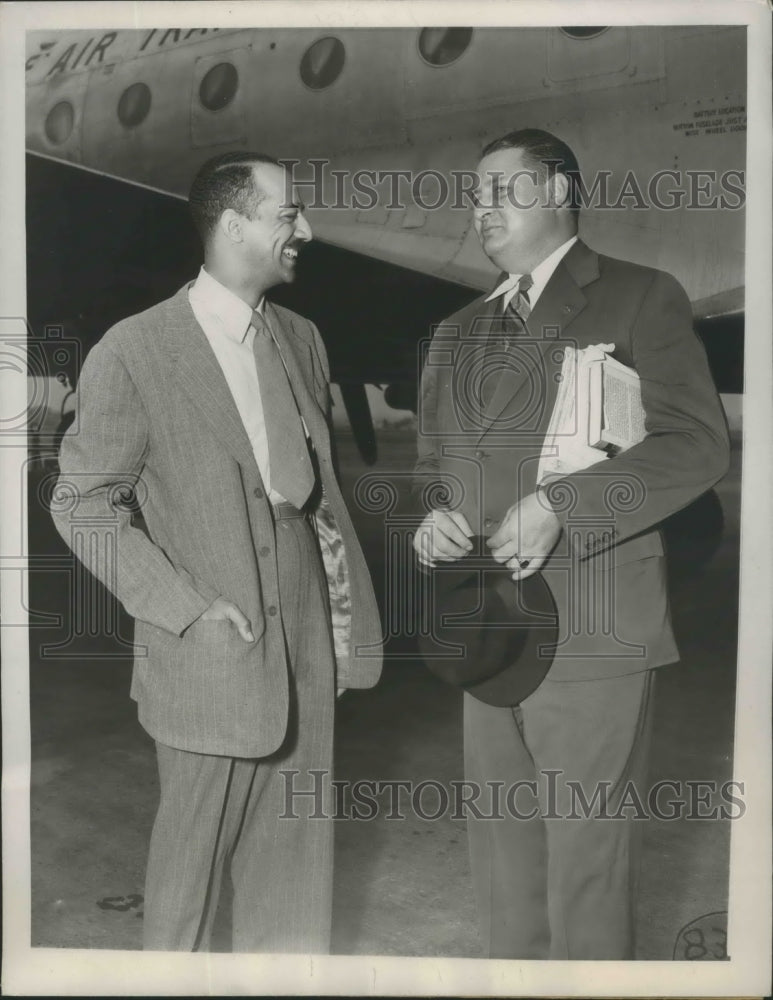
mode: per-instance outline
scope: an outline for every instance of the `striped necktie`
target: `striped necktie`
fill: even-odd
[[[528,291],[533,286],[533,280],[531,274],[525,274],[520,277],[514,294],[504,311],[504,316],[506,320],[505,329],[507,336],[519,336],[528,331],[525,324],[529,317],[531,308]]]
[[[253,311],[252,324],[256,331],[253,347],[268,445],[270,473],[270,486],[296,507],[302,508],[315,486],[315,477],[308,446],[299,411],[288,375],[278,347],[264,318],[257,311]]]

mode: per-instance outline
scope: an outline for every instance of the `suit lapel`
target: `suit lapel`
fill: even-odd
[[[598,256],[578,241],[559,263],[540,296],[526,324],[526,334],[517,339],[512,364],[503,367],[502,373],[483,415],[481,437],[486,434],[505,409],[524,391],[534,391],[535,378],[541,383],[546,403],[555,380],[551,376],[559,371],[566,340],[565,331],[586,305],[586,298],[581,287],[598,276]]]
[[[253,450],[228,384],[207,338],[196,319],[188,299],[188,284],[169,301],[166,326],[164,334],[165,345],[174,365],[174,376],[180,386],[197,408],[205,423],[240,464],[257,467]]]

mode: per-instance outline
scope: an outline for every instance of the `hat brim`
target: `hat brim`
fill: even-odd
[[[505,707],[518,704],[538,687],[550,669],[558,637],[558,613],[550,588],[541,574],[536,573],[519,582],[511,580],[511,571],[494,561],[481,539],[473,539],[472,553],[457,562],[436,566],[426,575],[422,592],[424,622],[430,627],[419,635],[419,650],[428,668],[442,680],[459,687],[488,704]]]

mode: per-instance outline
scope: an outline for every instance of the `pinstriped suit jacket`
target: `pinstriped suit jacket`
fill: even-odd
[[[136,622],[136,653],[132,685],[141,723],[155,739],[180,749],[233,756],[265,756],[279,747],[285,734],[288,711],[288,674],[283,640],[271,510],[250,443],[217,360],[190,307],[186,285],[170,299],[115,325],[89,353],[78,386],[78,418],[62,442],[59,480],[52,515],[59,531],[89,568],[116,594]],[[367,687],[376,683],[381,669],[381,627],[369,573],[333,471],[328,427],[329,375],[325,351],[314,325],[288,310],[272,306],[287,345],[286,360],[300,408],[317,454],[330,522],[343,541],[351,613],[348,652],[338,658],[338,686]],[[256,641],[246,644],[230,624],[195,621],[218,595],[235,603],[249,617]],[[135,485],[148,533],[132,523],[131,512],[122,501],[126,484]],[[90,545],[78,545],[77,538],[92,538]]]

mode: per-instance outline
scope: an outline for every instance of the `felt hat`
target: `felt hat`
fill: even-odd
[[[550,587],[539,572],[517,582],[512,580],[512,570],[494,561],[482,536],[474,536],[471,552],[454,563],[438,563],[432,568],[422,567],[420,594],[424,626],[419,635],[419,651],[428,668],[442,680],[462,688],[483,702],[496,706],[510,706],[518,704],[539,686],[551,666],[558,637],[558,613]]]

